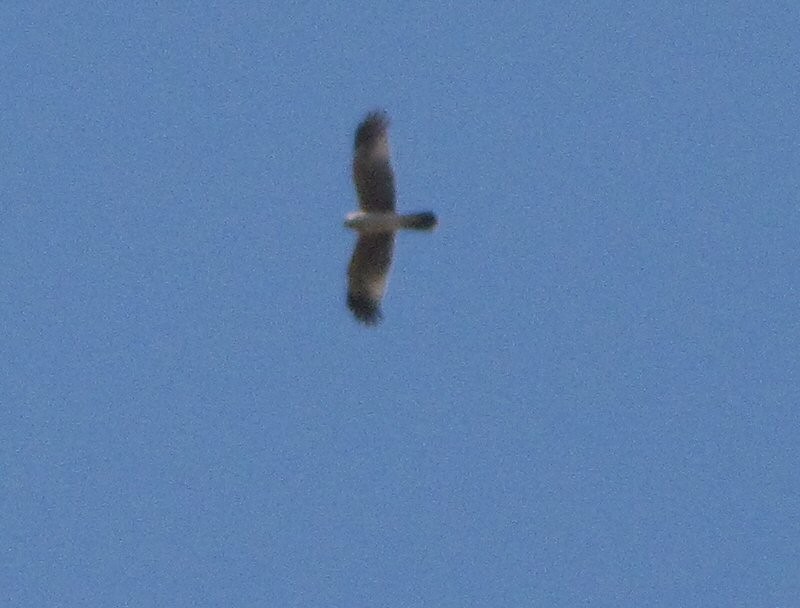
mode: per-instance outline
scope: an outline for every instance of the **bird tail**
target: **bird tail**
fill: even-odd
[[[423,213],[406,214],[401,217],[401,227],[406,229],[419,230],[432,230],[437,226],[438,220],[434,213],[430,212],[421,212]]]

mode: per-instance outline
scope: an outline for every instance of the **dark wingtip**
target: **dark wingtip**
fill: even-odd
[[[371,141],[387,130],[389,124],[387,114],[383,111],[373,111],[367,115],[363,121],[359,125],[356,131],[355,140],[355,149],[363,144]]]
[[[352,311],[357,320],[369,326],[377,325],[382,319],[382,314],[378,304],[366,297],[348,294],[347,301],[348,308]]]

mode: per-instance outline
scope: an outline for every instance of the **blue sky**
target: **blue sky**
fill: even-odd
[[[10,2],[0,8],[2,138],[0,142],[0,322],[2,604],[10,606],[793,606],[800,601],[799,253],[800,11],[795,3],[589,7],[583,3],[317,4],[210,3],[183,8]],[[366,111],[388,110],[400,209],[435,209],[442,223],[436,233],[401,235],[381,326],[369,330],[355,323],[344,306],[345,270],[354,240],[341,223],[356,204],[350,174],[353,130]]]

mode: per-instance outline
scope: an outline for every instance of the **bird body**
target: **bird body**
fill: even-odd
[[[372,212],[358,211],[347,214],[345,226],[363,234],[371,234],[383,232],[393,232],[401,229],[420,230],[433,230],[437,224],[437,220],[434,214],[429,212],[406,214],[397,214],[393,212]]]

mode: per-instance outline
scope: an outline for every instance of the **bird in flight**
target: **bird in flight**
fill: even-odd
[[[359,236],[348,269],[348,281],[347,304],[357,320],[367,325],[376,325],[382,318],[380,303],[386,290],[388,275],[390,270],[396,232],[401,229],[422,230],[431,230],[437,226],[437,217],[431,212],[401,214],[395,213],[395,198],[394,175],[390,162],[390,153],[388,139],[388,119],[383,112],[374,112],[367,115],[356,129],[353,165],[353,175],[360,210],[346,215],[345,226],[356,231]]]

